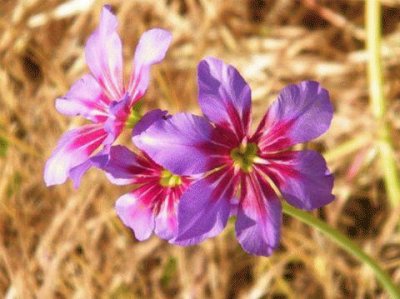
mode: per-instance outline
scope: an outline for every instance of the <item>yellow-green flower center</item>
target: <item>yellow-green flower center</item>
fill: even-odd
[[[161,173],[160,181],[160,185],[164,187],[174,187],[180,185],[182,182],[182,180],[180,176],[174,174],[167,170],[163,170]]]
[[[257,154],[258,148],[256,144],[252,143],[247,143],[249,144],[242,144],[238,147],[233,149],[230,154],[230,155],[234,162],[234,165],[238,167],[245,172],[250,172],[252,169],[252,165],[253,167],[254,160],[257,156]]]

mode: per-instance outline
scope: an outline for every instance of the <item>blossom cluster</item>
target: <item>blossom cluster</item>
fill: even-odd
[[[90,71],[74,84],[65,96],[56,100],[56,110],[67,115],[81,115],[92,123],[64,133],[46,164],[44,176],[47,186],[64,183],[69,177],[77,188],[83,174],[92,166],[102,169],[112,183],[119,185],[132,184],[134,189],[116,200],[116,212],[124,224],[132,229],[137,240],[146,240],[153,233],[173,244],[192,245],[217,235],[224,229],[230,217],[236,217],[235,230],[237,238],[243,249],[251,254],[269,256],[279,245],[282,210],[280,196],[293,206],[307,210],[319,208],[332,201],[333,176],[327,168],[325,160],[318,152],[311,150],[295,151],[291,146],[309,141],[323,134],[330,127],[333,111],[328,92],[317,82],[305,81],[285,87],[265,114],[255,131],[251,131],[251,88],[235,68],[216,58],[207,57],[198,64],[198,98],[203,116],[184,113],[169,115],[167,111],[153,110],[140,117],[136,108],[149,86],[151,66],[162,61],[172,40],[171,33],[162,29],[152,29],[144,33],[138,43],[128,84],[124,84],[123,74],[122,44],[117,31],[117,21],[108,5],[102,8],[99,26],[89,38],[85,47],[85,58]],[[114,144],[119,135],[131,128],[134,152],[124,146]]]

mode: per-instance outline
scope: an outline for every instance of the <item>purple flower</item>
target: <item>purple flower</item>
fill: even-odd
[[[141,241],[149,238],[153,230],[162,239],[169,240],[175,236],[177,231],[177,209],[179,200],[190,184],[193,179],[187,176],[178,176],[165,169],[156,163],[143,152],[134,153],[122,146],[112,146],[107,154],[97,156],[92,159],[94,164],[105,171],[111,182],[118,185],[133,184],[137,185],[137,188],[119,198],[116,203],[116,210],[118,215],[124,224],[133,230],[136,238]],[[133,135],[138,134],[146,129],[156,120],[161,118],[166,119],[166,111],[155,110],[146,114],[143,118],[136,126]]]
[[[280,200],[271,185],[272,182],[288,202],[298,208],[309,210],[318,208],[331,202],[335,198],[332,194],[333,179],[322,156],[313,150],[296,151],[288,150],[291,146],[314,139],[324,133],[330,127],[333,111],[327,91],[316,82],[306,81],[285,87],[265,115],[254,133],[250,133],[251,119],[251,89],[235,68],[214,58],[208,58],[200,62],[198,69],[199,97],[200,106],[206,118],[183,113],[175,115],[165,121],[158,121],[141,134],[133,138],[135,144],[159,164],[177,174],[186,175],[206,173],[204,177],[191,185],[182,197],[178,210],[178,235],[171,242],[183,245],[191,245],[218,234],[223,230],[231,213],[235,211],[237,217],[235,229],[237,237],[244,250],[252,254],[268,256],[279,244],[282,213]]]
[[[64,183],[69,176],[73,180],[76,187],[79,183],[81,175],[90,167],[89,157],[102,145],[107,149],[119,135],[127,122],[133,106],[144,95],[149,83],[150,67],[163,59],[171,41],[171,34],[167,31],[160,29],[152,29],[143,34],[137,46],[133,62],[133,69],[127,86],[123,82],[123,71],[122,44],[117,31],[117,19],[112,13],[109,6],[104,6],[101,13],[100,24],[93,34],[89,38],[85,47],[85,58],[91,73],[85,75],[73,85],[65,97],[57,99],[56,107],[59,112],[68,115],[80,115],[92,122],[79,128],[70,130],[64,134],[46,164],[44,178],[47,185],[51,185]]]

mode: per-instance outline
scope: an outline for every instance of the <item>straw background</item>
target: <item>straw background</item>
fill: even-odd
[[[219,237],[193,247],[180,248],[154,237],[144,242],[137,242],[116,216],[113,207],[115,200],[131,187],[112,186],[100,171],[92,170],[84,176],[81,187],[75,191],[70,183],[46,189],[43,180],[44,164],[62,133],[85,122],[78,118],[68,118],[56,112],[54,100],[67,92],[72,83],[88,71],[84,58],[84,43],[97,25],[103,1],[17,0],[1,0],[0,5],[0,298],[20,298],[344,298],[388,298],[369,270],[313,229],[285,216],[283,222],[281,246],[270,258],[253,257],[243,252],[235,239],[232,222]],[[152,27],[164,27],[173,33],[173,43],[164,61],[153,68],[151,85],[144,99],[144,109],[161,108],[173,112],[186,111],[200,113],[197,103],[196,65],[206,55],[216,56],[236,66],[252,87],[254,125],[260,119],[281,88],[287,84],[309,79],[320,81],[329,91],[335,108],[334,120],[328,133],[304,147],[317,149],[324,154],[336,178],[334,192],[337,198],[331,205],[313,213],[348,236],[379,262],[400,286],[400,236],[399,223],[400,207],[392,208],[387,200],[376,150],[372,145],[375,140],[375,126],[369,108],[366,68],[367,57],[364,48],[364,2],[356,0],[321,1],[313,0],[248,0],[218,1],[206,0],[109,0],[119,20],[126,73],[128,77],[135,47],[141,33]],[[400,121],[398,117],[400,110],[400,1],[384,0],[383,5],[383,55],[386,97],[389,101],[387,118],[392,129],[396,158],[400,159]],[[127,132],[119,141],[130,146]]]

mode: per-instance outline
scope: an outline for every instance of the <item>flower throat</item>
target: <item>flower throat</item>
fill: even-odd
[[[161,186],[166,187],[175,187],[179,185],[181,185],[182,181],[181,177],[172,173],[169,171],[165,169],[161,172],[160,182],[159,180],[159,182]]]
[[[245,144],[247,145],[241,144],[240,146],[235,148],[231,151],[230,155],[234,162],[234,165],[238,167],[245,172],[251,172],[254,160],[257,156],[256,153],[257,155],[258,148],[256,144],[252,143]]]

